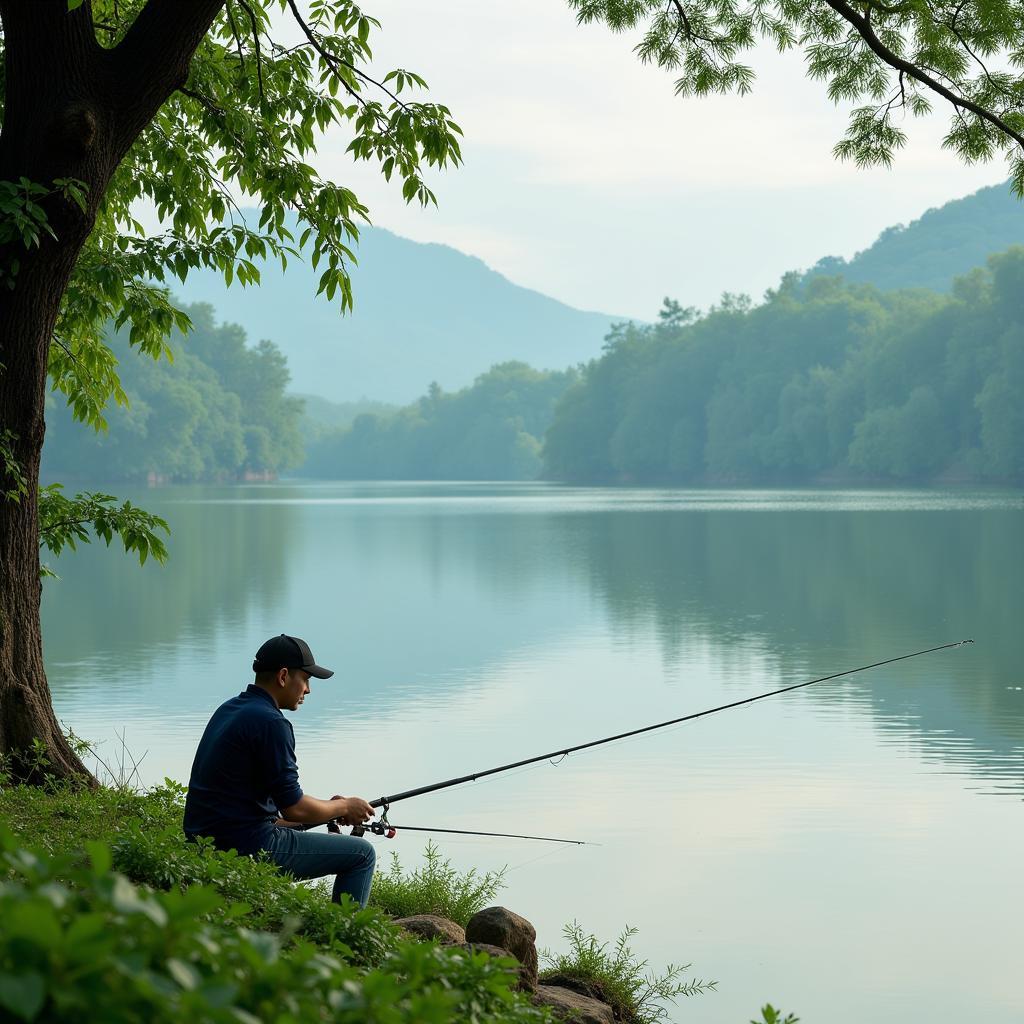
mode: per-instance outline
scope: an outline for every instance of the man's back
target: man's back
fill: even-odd
[[[244,692],[222,704],[212,716],[199,743],[190,778],[183,825],[187,836],[212,836],[218,848],[236,848],[241,853],[254,853],[262,848],[281,809],[290,807],[302,798],[295,755],[293,730],[268,692],[251,684]]]

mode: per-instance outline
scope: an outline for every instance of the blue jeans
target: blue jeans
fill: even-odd
[[[269,859],[283,870],[300,880],[316,878],[331,874],[336,874],[331,900],[338,903],[342,893],[347,893],[363,907],[367,905],[373,876],[376,856],[372,843],[361,837],[300,830],[286,827],[275,827],[262,848]]]

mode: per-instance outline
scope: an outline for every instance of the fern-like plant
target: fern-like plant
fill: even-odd
[[[504,870],[480,873],[473,868],[463,874],[453,867],[449,859],[443,858],[433,841],[427,841],[422,866],[408,873],[404,871],[397,853],[392,852],[390,869],[376,874],[369,903],[396,918],[420,914],[434,914],[450,919],[464,926],[475,913],[487,906],[504,886]]]
[[[717,982],[698,979],[686,980],[682,977],[691,965],[667,965],[660,973],[648,971],[648,961],[638,959],[631,947],[631,941],[639,930],[629,926],[617,937],[609,952],[609,943],[600,941],[574,921],[564,927],[563,932],[570,946],[568,953],[554,955],[545,950],[540,954],[546,966],[540,980],[569,979],[581,983],[582,989],[612,1006],[616,1020],[631,1024],[660,1024],[669,1014],[664,1002],[674,1002],[679,996],[691,996],[714,989]]]

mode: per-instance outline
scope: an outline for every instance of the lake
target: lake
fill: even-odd
[[[287,482],[273,485],[171,488],[126,494],[172,522],[171,561],[160,568],[93,545],[52,562],[62,579],[44,583],[43,616],[47,666],[58,717],[116,763],[122,736],[148,785],[168,776],[186,782],[196,743],[213,708],[251,682],[251,656],[266,637],[284,631],[306,638],[320,663],[336,669],[293,716],[302,782],[313,795],[358,794],[368,799],[671,718],[837,671],[968,637],[977,643],[814,686],[692,722],[396,805],[389,816],[397,823],[566,837],[600,845],[580,846],[437,835],[437,845],[459,868],[509,868],[500,901],[536,923],[541,947],[564,948],[561,927],[574,920],[604,940],[636,925],[634,950],[653,965],[692,963],[692,976],[717,979],[718,991],[679,1002],[672,1020],[745,1024],[766,1000],[797,1013],[805,1024],[1017,1023],[1023,1019],[1024,881],[1024,498],[1017,492],[584,489],[535,484]],[[419,863],[425,836],[402,832],[394,841],[376,840],[383,863],[394,850],[407,868]]]

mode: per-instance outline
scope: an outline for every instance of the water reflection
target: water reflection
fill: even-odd
[[[69,715],[102,671],[127,713],[162,719],[170,710],[193,709],[201,715],[224,694],[223,677],[242,679],[251,650],[269,633],[283,628],[315,638],[318,655],[339,659],[360,703],[376,714],[414,704],[424,709],[479,681],[490,667],[589,631],[628,648],[656,641],[667,681],[698,652],[710,652],[718,678],[732,693],[748,691],[767,674],[782,684],[970,635],[978,642],[973,651],[937,655],[798,695],[812,714],[847,706],[864,709],[894,741],[916,736],[926,756],[948,770],[985,777],[988,789],[1020,791],[1024,783],[1024,697],[1017,630],[1024,617],[1020,499],[1000,494],[592,491],[531,485],[336,485],[171,489],[134,497],[173,521],[172,562],[140,569],[115,553],[89,548],[59,562],[63,579],[44,588],[46,653],[56,704]],[[702,696],[690,689],[688,706]]]
[[[782,680],[796,680],[959,639],[974,638],[976,647],[931,656],[801,695],[812,704],[852,701],[869,708],[889,733],[919,735],[929,755],[946,761],[950,767],[992,774],[994,784],[1020,789],[1024,781],[1024,695],[1018,687],[1022,675],[1018,630],[1024,611],[1019,581],[1022,577],[1021,512],[1011,508],[914,511],[899,507],[885,512],[732,510],[582,516],[561,522],[577,569],[608,607],[612,629],[631,635],[653,627],[670,664],[698,638],[714,638],[726,657],[757,639]]]

